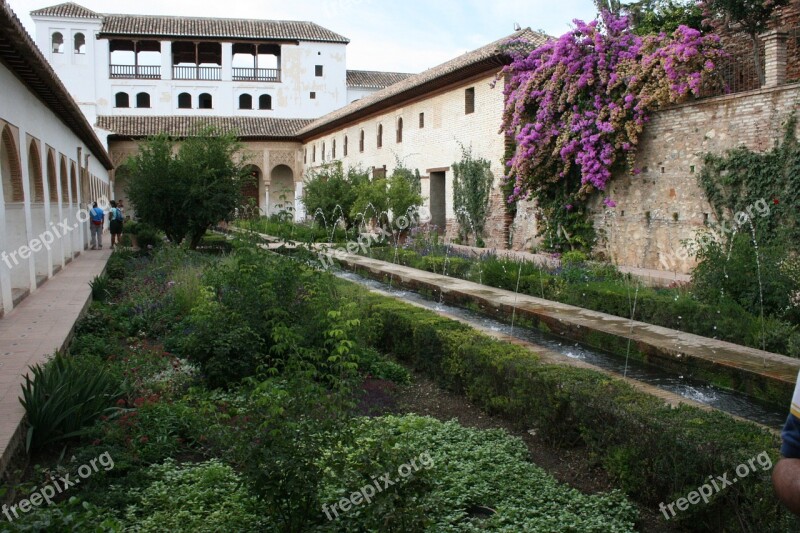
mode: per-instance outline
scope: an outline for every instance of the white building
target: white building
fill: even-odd
[[[109,173],[113,165],[103,145],[75,102],[5,1],[0,0],[0,115],[0,222],[0,314],[9,311],[22,299],[69,263],[86,248],[88,241],[88,225],[79,214],[80,207],[103,195],[111,195]],[[55,237],[50,244],[41,244],[50,237],[41,237],[48,231]]]
[[[137,139],[166,131],[178,137],[193,133],[202,122],[238,130],[246,144],[254,175],[258,176],[258,190],[249,191],[264,213],[272,213],[287,203],[295,203],[302,214],[296,194],[302,187],[302,167],[297,132],[309,122],[405,78],[410,74],[346,70],[347,38],[311,22],[100,14],[72,2],[44,8],[30,13],[36,25],[37,44],[107,145],[116,166],[136,151]],[[125,198],[124,169],[115,175],[115,197]]]

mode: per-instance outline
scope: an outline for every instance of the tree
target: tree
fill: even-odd
[[[453,184],[453,201],[457,220],[464,235],[468,236],[470,229],[473,233],[476,245],[478,244],[484,228],[489,206],[489,200],[493,179],[490,169],[490,162],[481,158],[475,160],[470,149],[462,148],[462,160],[452,164],[454,177]]]
[[[236,156],[241,146],[233,132],[220,133],[215,128],[206,128],[196,136],[185,139],[176,150],[177,141],[163,134],[147,139],[140,147],[139,152],[128,161],[131,171],[131,179],[128,192],[139,218],[164,232],[169,240],[178,244],[188,237],[190,248],[195,249],[209,228],[220,221],[228,218],[242,202],[241,188],[251,178],[245,166]]]
[[[701,4],[708,23],[716,30],[739,30],[748,35],[752,41],[754,62],[759,77],[760,85],[764,85],[764,75],[761,68],[758,35],[767,30],[775,14],[775,9],[787,4],[789,0],[702,0]]]
[[[621,7],[622,13],[629,17],[634,32],[639,35],[657,34],[662,33],[671,34],[681,26],[685,26],[698,30],[702,30],[703,20],[703,9],[693,0],[640,0]]]
[[[408,217],[409,211],[412,207],[422,205],[421,184],[421,178],[418,170],[413,171],[403,166],[399,162],[388,181],[388,206],[392,211],[395,220],[402,216]]]
[[[357,168],[350,168],[345,175],[341,162],[335,162],[307,176],[304,187],[302,201],[310,215],[316,219],[319,213],[323,215],[328,226],[342,220],[347,228],[351,227],[354,221],[351,215],[353,206],[358,196],[358,188],[362,183],[370,181],[367,173]]]

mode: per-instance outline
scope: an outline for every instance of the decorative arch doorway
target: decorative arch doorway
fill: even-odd
[[[269,210],[268,215],[276,215],[280,213],[290,213],[292,218],[294,218],[295,204],[295,191],[294,174],[292,170],[289,166],[281,164],[274,167],[271,173],[269,188],[267,195],[269,202]]]
[[[261,192],[263,189],[263,175],[261,169],[255,165],[249,165],[246,169],[247,171],[246,182],[242,187],[241,192],[242,192],[245,209],[250,213],[251,211],[255,215],[263,214],[263,205]]]

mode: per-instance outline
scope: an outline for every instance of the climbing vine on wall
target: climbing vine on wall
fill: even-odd
[[[606,12],[597,20],[587,23],[575,20],[575,29],[555,40],[550,41],[529,53],[519,52],[511,42],[508,49],[514,61],[500,74],[507,79],[502,131],[516,140],[516,150],[508,162],[507,179],[514,183],[508,202],[531,196],[539,202],[544,220],[564,219],[569,225],[546,223],[546,241],[558,243],[555,232],[572,234],[587,224],[585,204],[594,191],[605,191],[614,171],[626,163],[631,172],[640,134],[653,111],[665,105],[678,102],[693,94],[697,96],[722,54],[717,36],[704,36],[696,30],[681,25],[670,37],[664,34],[640,36],[633,32],[627,19]],[[614,201],[607,199],[606,206],[612,206]]]
[[[454,177],[453,182],[453,200],[456,217],[464,243],[465,243],[472,232],[476,245],[480,245],[489,209],[489,201],[493,180],[489,161],[482,158],[474,158],[471,150],[462,146],[462,160],[452,164]]]

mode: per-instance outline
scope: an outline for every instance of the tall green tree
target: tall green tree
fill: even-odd
[[[482,235],[489,209],[489,202],[493,179],[490,169],[490,162],[482,158],[474,158],[471,149],[462,147],[462,160],[452,164],[454,177],[453,184],[453,201],[457,219],[462,233],[466,238],[472,230],[477,245]]]
[[[221,132],[209,126],[196,136],[185,139],[178,147],[177,141],[164,134],[149,138],[140,145],[138,153],[130,158],[127,164],[131,172],[128,194],[140,219],[164,232],[169,240],[179,244],[188,238],[190,247],[194,250],[210,227],[222,220],[228,219],[242,203],[242,188],[252,177],[237,154],[241,147],[234,132]]]

